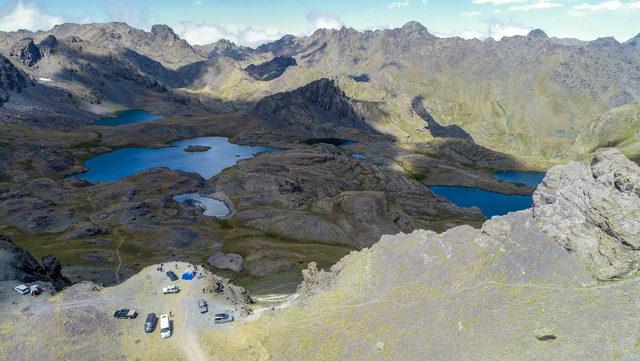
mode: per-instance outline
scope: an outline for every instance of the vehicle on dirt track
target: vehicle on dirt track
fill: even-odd
[[[41,289],[39,285],[33,285],[29,288],[31,296],[37,296],[41,294],[42,292],[42,287]]]
[[[168,286],[163,288],[163,294],[172,294],[177,293],[181,290],[175,285],[170,285]]]
[[[125,309],[117,309],[114,314],[114,318],[121,319],[135,319],[139,313],[135,310]]]
[[[220,314],[215,314],[214,321],[215,324],[219,324],[226,323],[230,322],[234,320],[233,316],[230,315],[226,313],[218,313]]]
[[[16,286],[14,289],[19,293],[23,295],[25,295],[29,293],[30,291],[29,287],[23,284],[23,285]]]
[[[160,316],[160,329],[161,337],[162,339],[170,337],[172,334],[171,326],[171,322],[169,316],[170,315],[165,314]]]
[[[197,302],[200,313],[203,314],[208,312],[208,306],[206,302],[203,299],[199,299]]]
[[[157,321],[157,317],[155,313],[149,313],[147,316],[145,323],[144,328],[145,333],[152,333],[155,329]]]
[[[172,281],[174,281],[178,280],[178,278],[176,274],[172,271],[167,271],[166,274],[168,278]]]

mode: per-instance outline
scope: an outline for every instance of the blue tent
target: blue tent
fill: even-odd
[[[182,275],[182,279],[185,280],[191,280],[194,278],[195,274],[195,272],[191,269],[187,269]]]

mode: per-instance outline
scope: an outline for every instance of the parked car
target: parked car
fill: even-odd
[[[197,302],[200,313],[203,314],[208,312],[208,306],[206,302],[203,299],[199,299]]]
[[[29,287],[30,291],[30,294],[33,296],[37,296],[42,293],[42,289],[37,285],[33,285]]]
[[[176,274],[172,271],[167,271],[166,274],[168,278],[172,281],[174,281],[178,280],[178,278]]]
[[[144,328],[145,333],[152,333],[155,329],[157,321],[157,318],[155,313],[149,313],[147,316],[145,323]]]
[[[23,284],[23,285],[16,286],[14,289],[19,293],[23,295],[25,295],[29,293],[30,292],[30,288],[27,286]]]
[[[115,318],[120,319],[135,319],[139,313],[135,310],[125,309],[119,309],[115,311],[114,316]]]
[[[177,293],[181,290],[175,285],[170,285],[168,286],[163,288],[163,294],[172,294]]]
[[[171,326],[171,322],[169,316],[170,315],[165,314],[160,316],[160,328],[161,338],[164,339],[170,337],[172,334]]]
[[[220,314],[215,314],[214,319],[214,323],[217,324],[227,323],[232,321],[234,320],[233,316],[230,315],[226,313],[218,313]]]

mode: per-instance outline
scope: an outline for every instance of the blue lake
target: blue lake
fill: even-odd
[[[494,173],[494,177],[498,180],[514,183],[518,183],[527,185],[536,186],[541,183],[546,173],[544,172],[536,172],[514,171],[500,171]]]
[[[352,152],[351,157],[359,159],[366,159],[366,156],[364,154],[358,153],[353,153]]]
[[[118,112],[112,117],[106,117],[99,119],[95,122],[95,125],[106,126],[118,126],[148,121],[154,121],[162,118],[162,116],[158,115],[151,114],[141,109],[137,109],[135,110],[129,110]]]
[[[257,154],[271,151],[275,148],[260,146],[248,146],[233,144],[224,137],[201,137],[171,142],[169,147],[157,148],[125,148],[93,157],[85,162],[87,171],[76,176],[92,182],[103,182],[117,180],[151,168],[162,167],[167,167],[171,169],[197,173],[206,179],[213,177],[224,169],[234,165],[238,160],[251,158]],[[185,152],[184,149],[190,145],[202,145],[212,147],[207,152]]]
[[[475,206],[481,209],[482,213],[488,218],[497,215],[503,215],[515,211],[526,209],[532,207],[532,197],[520,195],[508,195],[470,187],[442,186],[431,186],[431,190],[438,195],[449,200],[459,206],[464,207],[470,207]],[[514,183],[518,183],[536,186],[542,182],[545,172],[533,172],[505,171],[493,173],[496,179]]]

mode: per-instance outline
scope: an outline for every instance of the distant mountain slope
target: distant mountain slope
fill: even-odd
[[[613,108],[640,102],[640,66],[637,41],[633,40],[622,44],[609,37],[589,42],[581,42],[549,38],[541,30],[534,30],[527,36],[506,37],[499,41],[466,40],[459,38],[438,38],[429,33],[422,25],[412,22],[398,29],[359,32],[353,29],[328,30],[322,29],[307,37],[286,37],[256,49],[277,56],[294,56],[301,67],[316,71],[365,77],[376,86],[398,96],[423,96],[425,107],[436,120],[444,125],[458,124],[480,144],[513,154],[549,157],[564,157],[579,131],[592,121]]]
[[[206,59],[193,49],[186,40],[180,39],[171,28],[165,25],[154,25],[149,32],[134,28],[124,23],[82,24],[68,24],[58,25],[39,36],[51,34],[59,38],[74,36],[88,42],[106,47],[110,49],[127,48],[158,61],[166,67],[172,69],[176,69],[182,66],[201,60]]]

